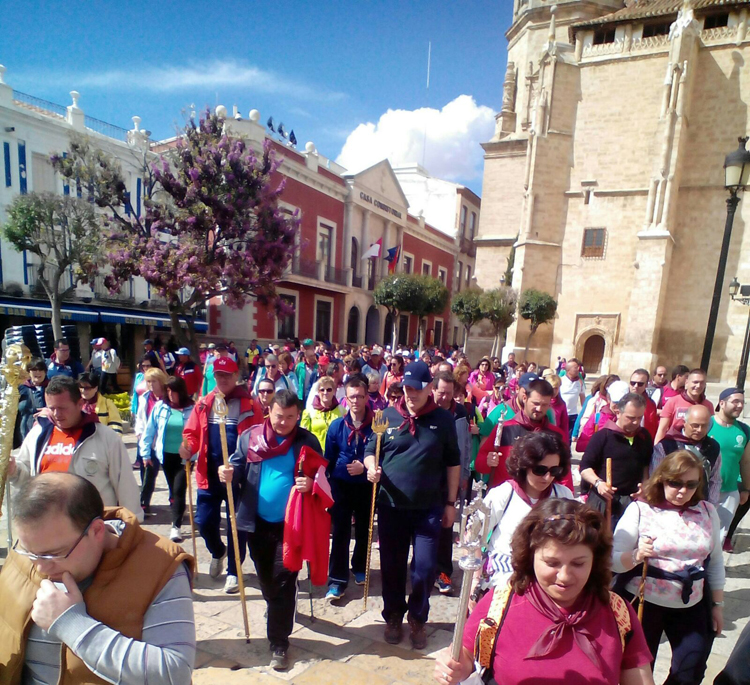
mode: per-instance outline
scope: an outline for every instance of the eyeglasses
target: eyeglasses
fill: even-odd
[[[653,375],[658,376],[664,376],[667,374],[665,373],[656,373]]]
[[[74,551],[87,534],[92,524],[101,517],[95,517],[86,527],[69,551],[64,555],[38,555],[31,553],[24,549],[18,547],[18,539],[16,539],[12,549],[18,554],[26,557],[33,561],[43,560],[44,561],[53,561],[58,562],[67,559]]]
[[[332,393],[334,392],[333,388],[319,388],[319,393],[326,393],[324,394]]]
[[[266,368],[274,369],[279,367],[277,366],[279,365],[274,364],[266,364]]]
[[[697,489],[701,482],[696,480],[689,481],[671,480],[667,480],[666,483],[669,487],[678,490],[685,488],[689,490],[693,490]]]
[[[646,384],[647,383],[643,382],[630,381],[630,386],[633,387],[642,387],[646,385]]]
[[[270,389],[259,389],[258,392],[258,394],[273,394],[274,392],[274,390]]]
[[[548,467],[541,464],[529,467],[533,474],[537,476],[542,477],[548,474],[548,473],[554,477],[552,478],[557,478],[561,476],[564,472],[564,467],[560,466]]]

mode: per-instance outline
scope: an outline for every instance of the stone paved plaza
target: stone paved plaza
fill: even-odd
[[[433,655],[450,643],[457,609],[457,598],[442,596],[435,592],[432,598],[427,647],[418,651],[411,648],[406,623],[404,640],[398,647],[384,643],[378,548],[374,545],[372,591],[366,612],[363,608],[363,588],[350,583],[345,597],[335,607],[324,600],[326,587],[313,587],[313,619],[311,615],[306,570],[301,571],[296,620],[289,653],[292,664],[287,673],[272,672],[268,667],[270,655],[265,634],[265,609],[251,560],[247,558],[244,565],[250,632],[249,644],[245,642],[239,595],[226,595],[222,592],[224,576],[214,581],[208,574],[209,556],[202,541],[198,537],[199,576],[196,581],[194,595],[198,645],[194,685],[230,685],[234,683],[281,682],[327,684],[412,685],[432,683]],[[736,553],[724,556],[727,567],[725,635],[715,641],[704,682],[710,683],[723,666],[750,614],[750,521],[746,520],[736,536]],[[166,483],[160,474],[153,502],[153,515],[145,521],[148,527],[166,536],[170,532]],[[669,666],[669,644],[663,642],[657,662],[656,683],[664,682]],[[125,439],[134,456],[134,440],[131,433]],[[454,585],[460,582],[460,572],[455,564]],[[190,538],[182,544],[187,551],[192,551]],[[5,527],[3,521],[1,546],[5,545]],[[186,535],[190,528],[186,522],[182,530]]]

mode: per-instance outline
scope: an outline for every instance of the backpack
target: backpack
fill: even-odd
[[[480,623],[475,642],[474,653],[474,659],[484,670],[483,682],[488,682],[491,675],[498,635],[508,612],[513,594],[512,588],[509,584],[501,588],[496,588],[487,616]],[[609,604],[616,622],[623,652],[632,634],[632,624],[626,601],[617,594],[609,592]]]

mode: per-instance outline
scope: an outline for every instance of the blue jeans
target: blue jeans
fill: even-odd
[[[443,506],[425,510],[409,510],[378,506],[378,524],[381,570],[384,603],[383,618],[401,620],[407,611],[411,618],[421,623],[426,623],[429,612],[429,597],[437,575],[437,555]],[[409,548],[413,543],[413,561],[411,569],[411,594],[407,602],[405,595],[408,566]]]
[[[195,519],[200,534],[213,558],[221,558],[226,551],[228,556],[227,567],[227,574],[237,576],[237,571],[228,510],[226,514],[227,522],[227,545],[223,542],[220,529],[221,521],[221,505],[227,498],[225,485],[213,485],[208,489],[198,489]],[[244,561],[246,546],[247,533],[238,529],[238,540],[241,561]]]

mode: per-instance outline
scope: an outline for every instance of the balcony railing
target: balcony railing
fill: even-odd
[[[360,288],[362,287],[362,283],[363,281],[362,276],[359,276],[353,275],[352,280],[352,286],[356,288]]]
[[[13,99],[20,103],[27,105],[36,110],[42,112],[56,115],[64,119],[67,115],[67,108],[51,102],[13,89]]]
[[[292,260],[292,274],[314,279],[318,279],[318,269],[316,261],[300,257]]]
[[[347,279],[347,275],[345,270],[336,268],[336,267],[328,265],[325,269],[325,280],[330,283],[341,285],[346,285]]]

